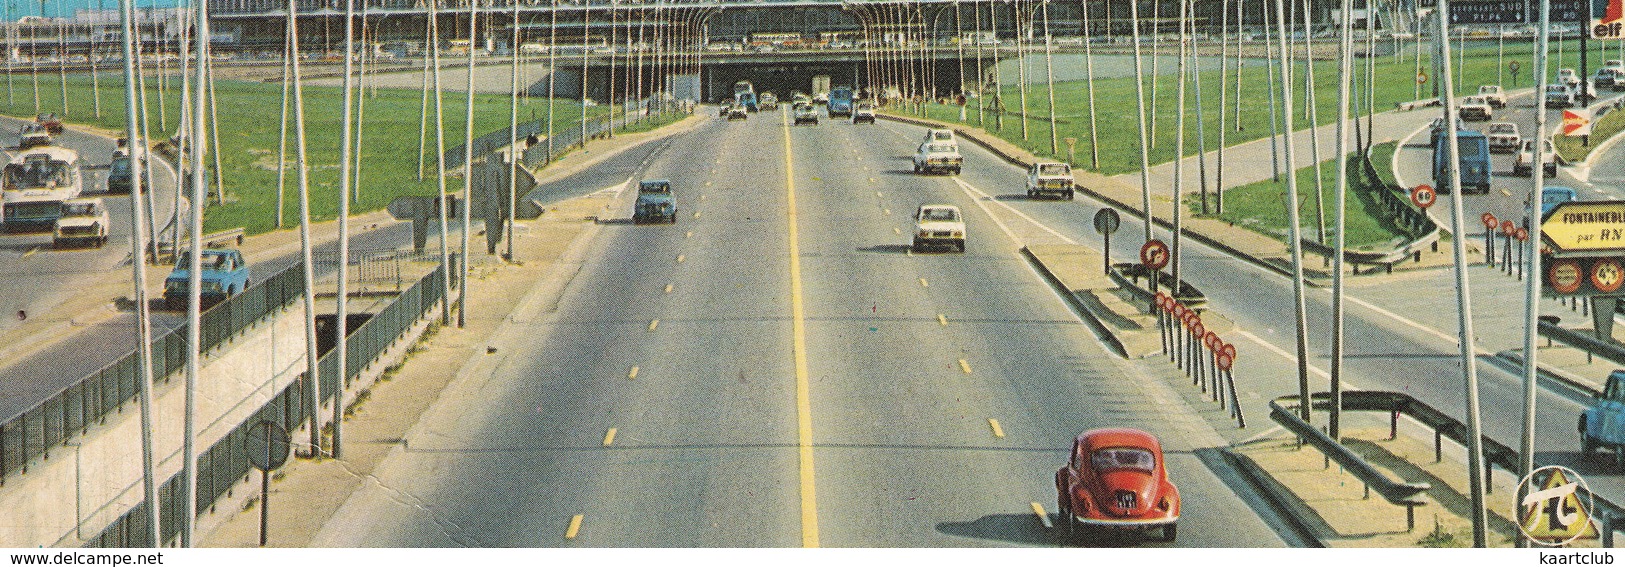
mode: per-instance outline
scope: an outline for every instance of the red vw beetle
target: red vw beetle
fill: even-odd
[[[1120,529],[1160,529],[1160,540],[1173,541],[1176,536],[1176,525],[1181,513],[1181,505],[1177,487],[1167,478],[1160,441],[1145,431],[1123,428],[1089,430],[1075,438],[1068,463],[1056,473],[1059,512],[1069,534],[1077,533],[1078,525]]]

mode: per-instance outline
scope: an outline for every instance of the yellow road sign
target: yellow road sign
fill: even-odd
[[[1597,537],[1597,532],[1589,517],[1589,511],[1581,502],[1576,492],[1579,483],[1567,478],[1562,468],[1554,467],[1550,476],[1543,485],[1541,490],[1528,493],[1521,502],[1520,528],[1529,538],[1546,542],[1562,542],[1582,537],[1590,539]]]
[[[1584,202],[1567,202],[1557,205],[1550,214],[1545,217],[1541,225],[1542,236],[1559,251],[1574,251],[1625,250],[1625,201],[1588,201]]]

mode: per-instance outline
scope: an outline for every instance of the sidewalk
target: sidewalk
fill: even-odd
[[[346,420],[343,459],[294,459],[272,477],[269,546],[305,548],[350,495],[365,483],[375,481],[372,472],[394,451],[404,449],[405,434],[447,386],[477,366],[495,348],[488,346],[515,309],[530,309],[556,299],[581,265],[585,249],[598,230],[590,219],[602,215],[615,196],[601,193],[550,205],[542,217],[516,227],[515,263],[502,263],[488,256],[476,257],[465,328],[432,326],[401,364],[387,372],[373,388],[352,394],[355,401]],[[218,514],[200,519],[200,547],[256,547],[259,535],[258,478],[252,478],[231,502],[222,501]],[[576,156],[536,173],[544,181],[574,174],[637,144],[687,131],[703,120],[698,114],[660,130],[593,141]]]

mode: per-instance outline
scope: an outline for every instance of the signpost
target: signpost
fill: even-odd
[[[262,471],[262,493],[260,501],[260,547],[267,545],[268,528],[268,504],[270,472],[286,463],[291,447],[289,432],[281,425],[271,421],[262,421],[250,428],[244,438],[243,449],[251,465]]]
[[[1103,250],[1105,273],[1110,273],[1111,269],[1110,253],[1111,249],[1110,242],[1110,235],[1118,230],[1121,222],[1119,213],[1115,209],[1109,208],[1102,208],[1094,215],[1093,226],[1098,233],[1102,234],[1104,239]],[[1073,139],[1068,138],[1069,142]]]
[[[1508,62],[1508,66],[1512,76],[1512,86],[1517,87],[1517,75],[1520,68],[1519,62],[1515,61]]]
[[[1140,262],[1148,269],[1151,282],[1151,290],[1154,294],[1158,290],[1160,277],[1160,270],[1168,264],[1170,257],[1170,251],[1167,244],[1157,239],[1147,241],[1142,247],[1139,254]],[[1179,290],[1177,288],[1169,295],[1176,296]]]
[[[1576,137],[1588,137],[1592,130],[1592,123],[1590,115],[1588,111],[1583,109],[1579,110],[1564,110],[1561,130],[1565,136]]]
[[[1625,256],[1625,201],[1573,201],[1559,204],[1543,220],[1540,227],[1543,240],[1558,252],[1592,252],[1616,250]]]
[[[1494,266],[1494,233],[1499,223],[1496,217],[1492,213],[1486,212],[1481,215],[1481,220],[1486,227],[1485,238],[1486,264]]]

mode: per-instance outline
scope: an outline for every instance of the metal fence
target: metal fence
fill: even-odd
[[[665,112],[685,112],[686,104],[669,100],[664,107],[652,99],[645,99],[633,103],[633,113],[612,119],[618,128],[625,127],[629,120],[637,120],[640,113],[647,112],[640,120],[650,120]],[[474,139],[475,156],[485,155],[509,144],[514,138],[507,127]],[[578,123],[562,129],[555,129],[553,140],[553,150],[557,155],[582,144],[582,129]],[[523,155],[523,162],[529,166],[535,166],[551,162],[557,156],[548,154],[546,141],[528,146]],[[533,135],[545,139],[546,120],[533,120],[518,124],[517,139],[523,140]],[[588,117],[587,138],[596,138],[608,131],[612,120],[610,116]],[[447,150],[444,157],[448,170],[462,167],[465,151],[462,145]]]
[[[121,411],[123,404],[134,399],[140,390],[139,354],[133,349],[128,354],[17,415],[5,416],[0,425],[0,487],[10,475],[27,473],[28,464],[37,458],[48,458],[50,450],[85,432],[94,423],[104,423],[106,414]],[[301,264],[296,264],[202,313],[200,329],[200,351],[207,352],[254,325],[269,313],[287,305],[304,292]],[[163,381],[184,367],[187,350],[187,329],[183,326],[162,334],[153,341],[153,375]]]
[[[246,480],[251,467],[242,448],[250,428],[262,421],[277,422],[290,431],[297,430],[307,419],[303,388],[305,380],[295,380],[246,420],[198,457],[197,510],[200,514],[213,508],[220,496],[229,496],[234,485],[241,480]],[[441,269],[437,268],[403,292],[392,303],[349,334],[346,383],[402,337],[445,293]],[[85,545],[91,547],[153,547],[147,522],[147,503],[143,502],[127,512]],[[184,522],[181,474],[175,474],[160,486],[160,537],[167,542],[175,538]],[[323,403],[331,400],[337,383],[337,356],[330,352],[318,360]],[[459,285],[454,274],[453,287]]]

